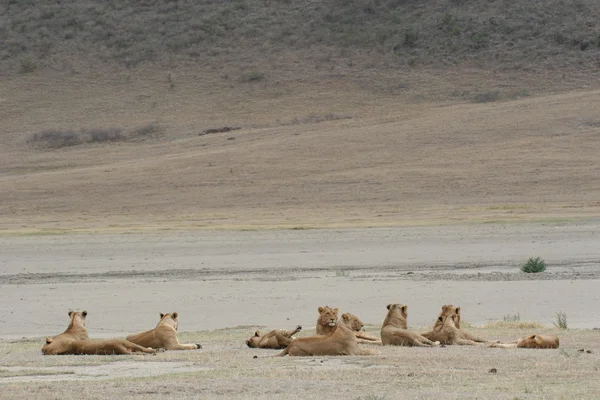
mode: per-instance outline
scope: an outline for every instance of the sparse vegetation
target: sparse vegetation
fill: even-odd
[[[560,311],[556,313],[556,320],[554,323],[555,326],[561,329],[568,329],[567,320],[567,315],[564,311]]]
[[[560,0],[541,2],[500,0],[491,5],[485,2],[471,2],[467,8],[461,1],[431,0],[426,7],[417,2],[390,0],[369,1],[361,0],[319,2],[300,0],[291,8],[287,2],[265,2],[254,0],[227,2],[203,2],[188,0],[152,3],[136,2],[91,2],[74,1],[61,3],[31,0],[9,2],[0,18],[0,31],[5,45],[0,48],[0,65],[14,67],[13,61],[29,55],[35,63],[63,55],[73,56],[73,48],[82,59],[104,62],[116,61],[127,66],[159,61],[188,59],[221,65],[224,58],[244,71],[248,60],[268,59],[270,55],[293,52],[308,60],[322,62],[324,51],[333,55],[326,64],[334,66],[341,62],[354,65],[363,61],[381,66],[398,65],[457,65],[465,61],[512,68],[520,62],[527,65],[552,64],[553,68],[569,67],[594,68],[597,54],[590,49],[599,46],[600,16],[594,0],[579,0],[576,7]],[[264,79],[265,71],[244,74],[248,82]]]
[[[244,75],[243,80],[245,82],[254,82],[263,80],[265,78],[265,74],[262,72],[255,70],[253,70],[248,72]]]
[[[546,262],[542,259],[539,257],[535,257],[537,258],[529,258],[525,263],[520,266],[521,271],[525,272],[526,273],[537,273],[544,272],[546,269]]]
[[[86,143],[103,143],[124,141],[142,139],[155,136],[163,132],[163,128],[158,124],[153,123],[141,126],[134,129],[125,135],[122,128],[94,128],[88,130],[84,129],[76,131],[72,130],[45,130],[41,132],[32,134],[27,141],[30,145],[41,148],[56,149],[78,145]]]
[[[477,94],[473,96],[473,102],[478,103],[484,103],[498,101],[500,98],[500,92],[498,91],[485,91],[487,92],[482,92]]]
[[[503,316],[503,321],[506,322],[516,322],[520,321],[520,313],[512,314],[509,313],[509,314]]]

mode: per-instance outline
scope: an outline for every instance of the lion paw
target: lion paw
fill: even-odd
[[[198,349],[202,349],[202,345],[200,344],[196,344],[196,348]]]

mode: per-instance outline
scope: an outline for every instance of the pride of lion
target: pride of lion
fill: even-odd
[[[444,305],[431,330],[421,334],[408,330],[408,306],[401,304],[387,304],[387,313],[381,328],[381,340],[363,331],[364,325],[358,317],[347,312],[338,317],[339,309],[327,306],[318,307],[318,316],[315,336],[294,337],[303,327],[299,325],[293,330],[273,330],[262,336],[258,330],[245,344],[250,348],[273,349],[284,349],[278,356],[323,356],[346,355],[370,355],[377,354],[372,348],[361,348],[360,344],[395,346],[440,347],[448,345],[467,345],[501,348],[557,349],[559,345],[559,338],[553,335],[532,334],[508,343],[487,340],[476,337],[461,328],[461,308],[450,305]],[[69,325],[64,332],[52,338],[48,337],[42,348],[43,355],[104,355],[141,353],[154,354],[158,351],[171,350],[194,350],[203,348],[200,344],[180,344],[177,335],[179,321],[177,312],[160,314],[160,319],[155,328],[141,333],[129,335],[126,339],[89,339],[86,324],[87,311],[69,311]]]

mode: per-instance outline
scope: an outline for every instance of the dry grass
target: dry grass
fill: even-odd
[[[150,399],[176,396],[180,398],[197,398],[200,392],[206,398],[243,398],[274,399],[293,391],[308,399],[339,396],[346,398],[396,398],[400,386],[405,397],[428,398],[441,395],[445,398],[520,398],[537,397],[564,398],[596,398],[600,393],[600,385],[594,377],[598,372],[598,332],[589,330],[560,331],[547,328],[534,331],[559,333],[562,347],[558,350],[489,349],[482,347],[459,346],[433,349],[385,347],[378,348],[379,356],[282,358],[272,357],[277,351],[248,349],[243,342],[255,327],[240,327],[208,332],[186,333],[182,335],[186,340],[203,342],[204,351],[168,352],[153,356],[68,356],[44,357],[39,354],[39,348],[25,348],[18,343],[4,344],[2,360],[19,360],[4,369],[16,371],[15,365],[21,364],[27,368],[35,362],[37,371],[71,371],[75,373],[45,378],[39,374],[34,381],[12,381],[5,377],[0,377],[7,399],[30,398],[46,398],[48,390],[56,397],[71,398],[75,392],[79,397],[89,397],[102,392],[102,398],[132,398],[142,396]],[[530,329],[495,327],[474,329],[477,335],[509,341],[530,333]],[[98,375],[98,370],[87,369],[88,360],[102,360],[105,373]],[[592,353],[578,352],[580,348],[591,349]],[[56,360],[66,367],[56,367]],[[79,379],[87,380],[82,386]],[[489,372],[493,367],[497,373]]]

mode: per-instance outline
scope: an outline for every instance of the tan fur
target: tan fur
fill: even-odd
[[[479,343],[486,343],[488,344],[497,342],[482,339],[460,328],[461,314],[461,307],[456,307],[452,305],[443,305],[442,310],[439,315],[434,324],[433,330],[422,334],[425,337],[429,338],[431,340],[435,340],[432,338],[437,337],[435,332],[440,330],[444,319],[447,316],[455,315],[452,319],[456,327],[460,332],[460,337],[463,339]],[[441,343],[444,344],[443,340]]]
[[[348,322],[348,326],[355,334],[358,343],[373,344],[377,344],[382,345],[381,341],[377,338],[373,336],[368,335],[363,329],[364,325],[362,321],[358,317],[354,315],[349,313],[342,314],[342,318],[346,318]]]
[[[89,339],[86,324],[87,311],[79,312],[69,312],[70,322],[66,331],[52,338],[46,338],[46,343],[42,349],[42,353],[46,355],[85,354],[95,354],[99,355],[114,354],[130,354],[133,352],[156,353],[156,350],[142,347],[123,339],[93,340]]]
[[[469,339],[465,338],[462,331],[455,326],[459,317],[456,313],[448,313],[447,315],[438,317],[438,320],[434,326],[434,330],[423,335],[431,340],[437,341],[444,345],[478,345],[479,343]]]
[[[382,326],[381,333],[382,345],[413,346],[418,346],[422,347],[439,345],[440,344],[430,340],[417,333],[407,330],[407,306],[400,304],[390,304],[387,306],[388,312]]]
[[[488,347],[501,348],[518,348],[541,349],[557,349],[559,346],[559,340],[557,336],[553,335],[541,335],[533,334],[519,339],[513,342],[509,343],[492,343],[488,345]]]
[[[166,350],[193,350],[202,348],[201,344],[180,344],[177,337],[178,321],[178,312],[172,312],[174,313],[160,314],[160,320],[154,329],[140,333],[127,336],[127,340],[144,347],[159,348],[163,348]]]
[[[144,353],[155,354],[157,350],[147,347],[143,347],[124,339],[108,339],[104,340],[100,339],[87,339],[85,340],[78,340],[71,343],[72,352],[68,354],[87,355],[122,355],[131,354],[135,352],[140,352]]]
[[[353,331],[348,327],[349,321],[348,316],[343,316],[336,325],[334,331],[328,335],[318,335],[311,337],[298,338],[291,342],[279,356],[283,356],[287,355],[294,356],[313,356],[336,355],[360,355],[375,354],[375,353],[358,349],[357,340]]]
[[[62,333],[52,338],[46,338],[46,342],[42,348],[42,353],[46,355],[70,354],[71,345],[73,341],[88,339],[88,332],[86,326],[85,327],[86,321],[87,311],[76,312],[69,311],[70,322],[66,330]]]
[[[319,317],[316,326],[316,335],[327,335],[331,334],[335,330],[338,318],[338,308],[332,308],[328,306],[318,307]]]
[[[297,333],[302,329],[302,325],[298,325],[295,330],[273,330],[262,336],[259,331],[255,332],[254,336],[246,341],[247,346],[251,348],[278,349],[283,349],[289,345],[294,339],[293,335]]]

